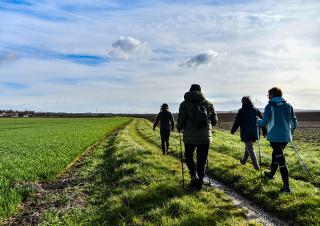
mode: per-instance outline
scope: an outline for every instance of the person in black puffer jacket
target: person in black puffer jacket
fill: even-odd
[[[231,130],[231,134],[234,134],[240,126],[240,135],[241,139],[245,144],[245,150],[244,155],[242,159],[240,159],[241,164],[246,164],[249,156],[251,158],[253,166],[258,171],[260,167],[255,154],[253,145],[255,141],[259,139],[257,127],[256,123],[257,117],[262,118],[262,115],[259,109],[255,108],[249,96],[244,96],[242,99],[242,108],[240,108],[234,122],[233,126]],[[263,136],[266,136],[267,131],[263,126],[262,129]],[[259,137],[260,135],[260,129],[259,131]]]

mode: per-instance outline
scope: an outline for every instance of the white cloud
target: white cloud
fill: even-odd
[[[184,63],[180,64],[180,66],[183,66],[191,68],[195,68],[201,66],[208,66],[214,64],[220,64],[224,59],[227,55],[226,53],[221,53],[211,50],[206,50],[208,51],[199,54],[191,58]]]
[[[110,55],[122,59],[129,59],[132,57],[145,57],[149,56],[152,52],[150,48],[148,47],[147,43],[141,41],[135,38],[131,37],[125,37],[121,36],[117,41],[112,44],[112,46],[114,49],[109,52]]]

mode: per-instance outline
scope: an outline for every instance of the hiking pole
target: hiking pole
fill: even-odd
[[[260,172],[260,179],[262,185],[262,172],[261,157],[261,151],[260,136],[260,129],[258,125],[257,126],[258,143],[258,156],[259,160]]]
[[[290,142],[291,144],[291,145],[295,151],[299,159],[302,163],[304,167],[308,173],[309,175],[315,183],[316,183],[316,182],[310,171],[307,166],[302,159],[296,147],[293,143],[294,142]]]
[[[211,185],[211,179],[209,175],[208,174],[208,173],[206,173],[208,177],[209,185],[210,187]],[[208,155],[207,157],[207,164],[206,171],[208,172],[209,166]]]
[[[181,136],[179,131],[180,150],[180,158],[181,162],[182,176],[182,180],[183,190],[185,190],[185,186],[184,175],[184,169],[183,160],[182,145]]]

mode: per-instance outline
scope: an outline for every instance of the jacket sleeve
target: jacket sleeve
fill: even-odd
[[[240,125],[240,111],[241,113],[240,109],[237,114],[231,130],[231,134],[234,134],[236,132]]]
[[[170,119],[171,122],[172,130],[174,130],[175,126],[174,118],[172,114],[171,115],[171,121]]]
[[[266,127],[271,118],[271,111],[269,103],[265,108],[263,117],[262,119],[258,119],[257,121],[257,125],[261,126],[262,127]]]
[[[298,123],[297,124],[297,119],[292,106],[291,107],[290,117],[291,129],[293,130],[297,127]]]
[[[214,126],[218,123],[218,117],[216,112],[213,106],[212,107],[212,112],[210,117],[211,125]]]
[[[180,105],[179,110],[177,122],[177,129],[179,132],[183,130],[184,127],[186,122],[186,113],[184,105],[184,103],[183,101]]]
[[[153,126],[153,128],[154,130],[159,122],[160,118],[160,112],[157,116],[157,118]]]
[[[262,132],[263,136],[266,136],[267,135],[267,131],[266,127],[261,127]],[[260,110],[257,109],[257,114],[260,119],[263,118],[261,113]]]

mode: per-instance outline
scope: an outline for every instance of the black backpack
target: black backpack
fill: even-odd
[[[202,128],[207,126],[208,122],[208,113],[206,108],[203,104],[199,103],[193,103],[194,111],[193,110],[193,115],[191,119],[193,127],[198,128]]]

